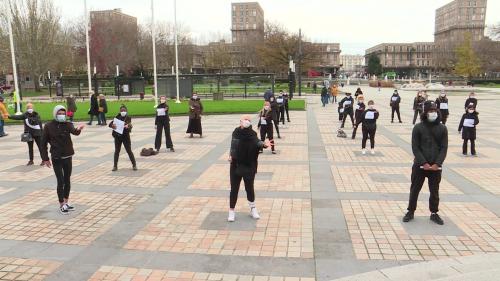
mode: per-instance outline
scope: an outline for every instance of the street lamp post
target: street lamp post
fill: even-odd
[[[20,110],[20,100],[18,79],[17,72],[17,66],[15,54],[14,43],[13,33],[12,26],[12,13],[11,9],[10,0],[7,2],[8,6],[8,17],[7,15],[8,23],[8,28],[10,45],[13,73],[14,84],[16,99],[16,115],[19,115],[23,113]]]
[[[152,22],[151,26],[152,38],[153,59],[153,63],[154,81],[154,86],[155,104],[155,108],[158,104],[158,99],[157,74],[156,53],[156,32],[155,27],[154,6],[154,0],[151,0],[151,4]]]
[[[92,90],[91,72],[90,55],[89,31],[89,16],[87,8],[87,0],[84,0],[84,7],[86,35],[86,45],[87,65],[88,87],[88,91],[89,97],[90,98]]]
[[[174,0],[174,33],[175,53],[175,64],[176,84],[176,103],[180,103],[179,86],[179,79],[178,60],[178,47],[177,28],[177,19],[176,4],[176,0]]]

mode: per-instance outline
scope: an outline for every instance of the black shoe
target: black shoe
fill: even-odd
[[[437,213],[432,213],[430,217],[430,220],[434,222],[439,225],[443,225],[444,223],[444,222]]]
[[[391,123],[394,123],[393,119],[392,121],[391,119]]]
[[[60,213],[64,215],[68,215],[69,213],[69,211],[67,205],[63,204],[65,205],[60,206]]]
[[[115,171],[117,171],[117,166],[114,166],[112,169],[113,173]]]
[[[27,166],[35,165],[34,164],[34,162],[30,160],[26,165]]]
[[[403,123],[400,119],[399,123]]]
[[[175,150],[172,146],[172,148],[170,148],[170,152],[175,152]]]
[[[292,121],[288,120],[286,121],[290,122]]]
[[[68,211],[74,211],[75,209],[75,207],[67,203],[65,204],[66,206]]]
[[[281,139],[281,137],[282,136],[278,135],[278,138]]]
[[[410,211],[409,210],[403,218],[403,222],[408,222],[414,219],[414,213]]]
[[[159,147],[158,149],[157,147],[156,152],[159,153],[160,151]]]
[[[134,171],[137,171],[138,169],[136,165],[134,165],[133,168]]]

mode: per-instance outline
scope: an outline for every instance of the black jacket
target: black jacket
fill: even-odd
[[[448,116],[449,114],[449,109],[441,109],[441,103],[446,104],[448,104],[448,100],[447,97],[438,97],[436,100],[436,104],[438,109],[439,109],[442,116]]]
[[[119,120],[124,121],[128,126],[128,128],[124,128],[123,133],[124,134],[120,134],[113,130],[112,132],[112,136],[115,138],[128,138],[130,137],[130,133],[132,129],[131,119],[132,118],[127,115],[124,117],[121,116],[121,114],[118,114],[115,118]],[[109,127],[112,128],[113,126],[113,122],[114,121],[110,122]]]
[[[478,112],[474,111],[476,112],[470,113],[468,112],[464,114],[463,115],[459,124],[458,131],[462,131],[462,139],[470,139],[475,140],[476,138],[476,127],[479,123],[478,114]],[[474,120],[469,122],[473,122],[473,127],[470,127],[464,126],[465,119],[470,119]]]
[[[50,144],[50,151],[52,159],[59,159],[63,158],[70,157],[74,154],[73,144],[71,138],[71,134],[75,135],[79,135],[82,131],[77,130],[71,122],[58,122],[54,120],[45,125],[43,130],[43,134],[41,146],[40,150],[42,158],[45,161],[49,160],[48,151],[48,144]]]
[[[157,109],[157,111],[155,121],[155,125],[164,124],[169,123],[170,120],[169,115],[169,106],[165,103],[161,103],[156,107]],[[165,109],[165,115],[163,116],[159,116],[158,113],[158,109]]]
[[[423,105],[425,101],[425,98],[420,96],[416,97],[415,97],[413,106],[413,110],[416,110],[422,112],[423,110]]]
[[[325,98],[326,97],[328,96],[328,91],[326,87],[323,87],[321,91],[321,97]]]
[[[98,104],[97,96],[98,95],[94,94],[91,96],[90,103],[90,108],[88,113],[91,115],[97,115],[99,113],[98,109],[99,105]]]
[[[276,97],[272,96],[269,101],[272,111],[272,116],[273,120],[278,121],[279,107],[279,106],[276,100]]]
[[[33,113],[24,112],[23,114],[19,115],[12,115],[8,118],[15,120],[23,120],[24,122],[24,131],[25,133],[29,133],[34,137],[41,137],[42,135],[42,122],[40,117],[38,113],[34,111]],[[40,129],[32,128],[39,125]],[[27,123],[29,123],[29,127]]]
[[[475,98],[468,98],[465,102],[464,108],[467,109],[467,107],[471,104],[475,105],[474,106],[474,108],[476,108],[478,103],[478,100]]]
[[[398,95],[393,94],[391,97],[390,104],[391,107],[395,108],[399,108],[399,106],[401,101],[401,97]]]
[[[347,113],[352,113],[353,111],[353,106],[354,100],[352,96],[346,96],[340,101],[339,106],[344,108],[344,114]],[[350,100],[350,104],[349,102]]]
[[[359,125],[357,124],[361,123],[361,117],[366,108],[366,105],[364,103],[358,102],[357,105],[357,109],[355,111],[355,116],[356,124]]]
[[[272,125],[273,119],[273,110],[271,109],[267,111],[264,109],[262,109],[259,114],[259,118],[258,127],[268,125]],[[263,117],[266,121],[266,124],[261,124],[261,121]]]
[[[367,109],[367,110],[363,112],[361,116],[360,121],[362,123],[362,127],[367,129],[372,130],[376,129],[376,122],[379,116],[379,112],[377,110],[373,109]],[[367,118],[367,114],[372,115],[371,112],[373,112],[373,116],[369,116],[369,118]]]
[[[251,127],[247,128],[236,127],[232,134],[232,137],[230,153],[232,159],[231,164],[238,169],[240,173],[256,173],[257,171],[258,160],[259,150],[264,147],[264,143],[258,139],[256,132]]]
[[[107,103],[105,99],[99,99],[99,109],[102,108],[102,111],[98,111],[101,112],[106,113],[108,112],[108,108]]]
[[[440,119],[439,118],[433,122],[429,122],[424,114],[421,122],[414,126],[412,133],[412,150],[415,157],[414,159],[414,163],[419,166],[427,163],[431,165],[435,164],[442,166],[447,154],[448,144],[448,132],[446,126],[440,123]]]

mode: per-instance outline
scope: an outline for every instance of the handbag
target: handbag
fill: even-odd
[[[22,133],[21,136],[21,142],[29,142],[33,141],[33,137],[32,136],[29,132],[24,132],[26,133]]]

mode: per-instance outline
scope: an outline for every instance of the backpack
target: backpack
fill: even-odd
[[[347,136],[343,129],[341,128],[339,128],[337,132],[337,137],[344,138],[348,137]]]
[[[143,148],[141,151],[140,155],[146,157],[151,156],[155,156],[153,155],[159,154],[152,148]]]

